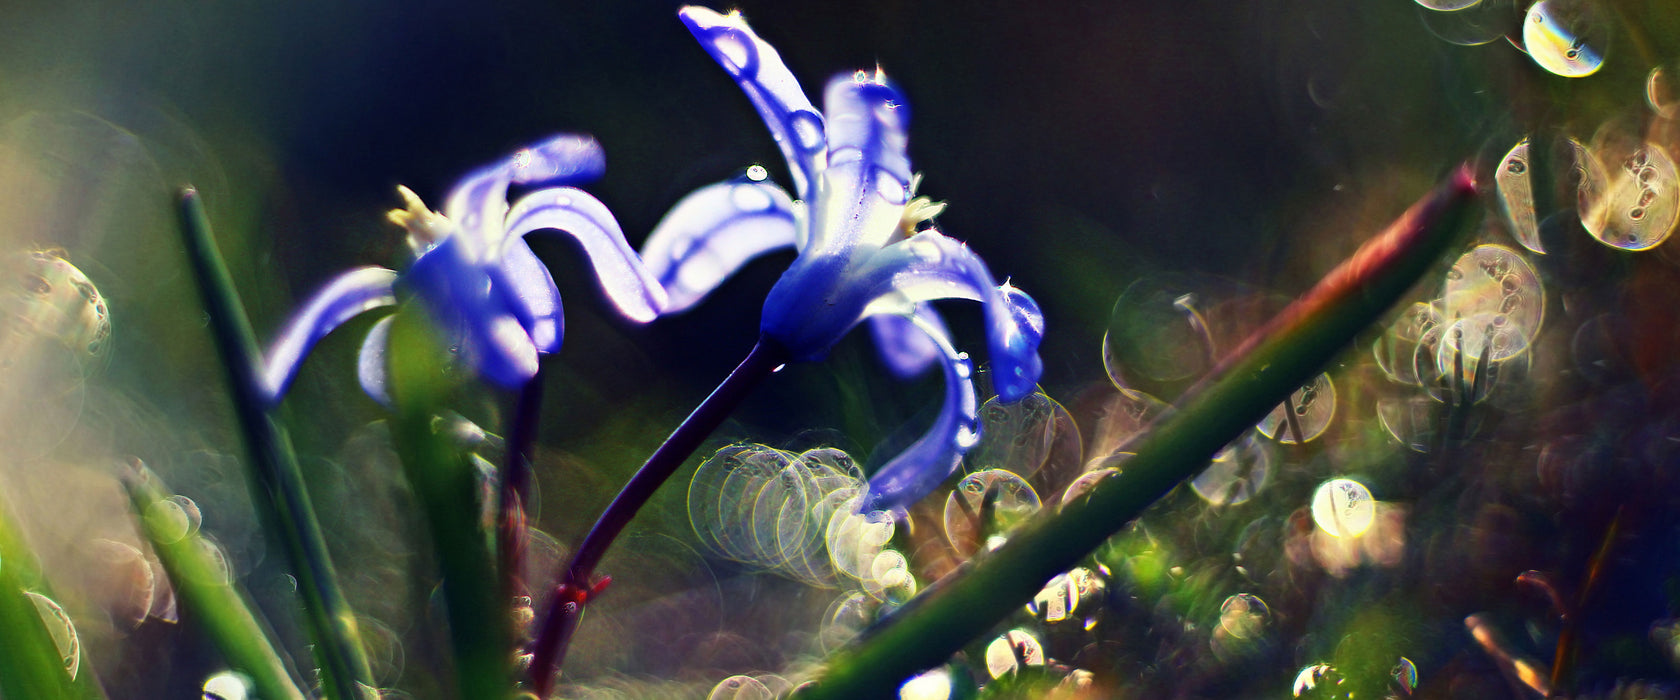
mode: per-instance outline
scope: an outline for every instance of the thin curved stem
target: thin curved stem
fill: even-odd
[[[528,593],[528,583],[521,579],[528,539],[526,528],[526,510],[530,502],[530,476],[543,391],[543,376],[540,368],[538,374],[526,382],[519,392],[509,433],[500,481],[498,515],[498,556],[502,577],[503,601]]]
[[[539,697],[547,697],[555,670],[563,659],[583,604],[589,597],[594,570],[610,546],[639,510],[702,443],[733,411],[762,380],[790,359],[788,350],[775,340],[761,336],[746,357],[700,405],[683,421],[624,486],[583,539],[561,579],[554,588],[555,599],[550,606],[534,649],[530,673],[532,687]]]

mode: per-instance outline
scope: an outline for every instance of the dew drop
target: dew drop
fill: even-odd
[[[1391,671],[1391,680],[1393,689],[1399,691],[1402,697],[1409,697],[1416,689],[1418,682],[1418,672],[1415,664],[1403,655]]]
[[[197,532],[201,522],[201,514],[195,502],[184,496],[177,495],[153,502],[146,510],[144,516],[147,526],[153,537],[163,544],[173,544]]]
[[[209,677],[202,686],[202,700],[249,700],[254,686],[248,676],[234,671],[222,671]]]
[[[59,604],[43,595],[33,592],[27,592],[26,596],[31,600],[60,653],[63,665],[71,680],[77,677],[81,658],[80,641],[71,619]]]
[[[1339,684],[1340,680],[1335,670],[1328,664],[1319,663],[1310,665],[1301,669],[1293,683],[1293,697],[1300,697],[1322,685]]]
[[[908,679],[899,689],[899,700],[946,700],[953,695],[953,682],[950,672],[941,666]]]
[[[1538,224],[1532,193],[1532,185],[1528,174],[1529,139],[1523,138],[1504,156],[1503,165],[1495,174],[1495,183],[1500,199],[1501,211],[1513,237],[1524,247],[1535,252],[1544,253],[1539,239]]]
[[[1260,636],[1269,621],[1270,613],[1269,608],[1259,596],[1247,593],[1240,593],[1229,597],[1222,603],[1219,627],[1232,637],[1239,639],[1252,639]]]
[[[740,29],[727,28],[714,34],[713,46],[726,69],[733,75],[742,76],[756,69],[753,65],[756,52],[749,39]]]
[[[1375,505],[1373,497],[1364,485],[1350,479],[1334,479],[1321,484],[1314,494],[1311,510],[1315,523],[1325,532],[1333,536],[1355,538],[1364,534],[1370,527],[1374,519]]]
[[[1062,494],[1061,503],[1070,503],[1085,495],[1101,481],[1120,473],[1119,469],[1112,467],[1104,467],[1085,472],[1072,482]],[[1131,456],[1136,456],[1129,453],[1122,453]]]
[[[994,679],[1013,674],[1022,666],[1044,666],[1044,653],[1039,641],[1031,634],[1025,630],[1016,628],[994,639],[987,647],[985,653],[985,660],[988,671]]]
[[[825,132],[821,116],[807,109],[792,113],[788,118],[797,146],[804,151],[812,151],[822,146],[825,140]]]
[[[707,696],[708,700],[772,700],[776,697],[765,685],[755,678],[744,675],[737,675],[728,678],[718,683]]]
[[[1595,23],[1595,18],[1584,4],[1567,0],[1541,0],[1529,7],[1523,33],[1523,44],[1530,56],[1540,67],[1559,76],[1576,78],[1591,75],[1601,68],[1604,60],[1599,48],[1605,44],[1600,37],[1605,28]]]
[[[953,548],[962,556],[971,556],[979,551],[984,543],[990,549],[991,538],[1006,534],[1022,524],[1041,508],[1041,502],[1037,494],[1023,478],[1009,471],[993,469],[966,475],[947,498],[943,513],[944,531]],[[984,520],[988,497],[992,498],[989,520]]]
[[[1481,3],[1483,0],[1417,0],[1417,3],[1421,6],[1428,9],[1444,12],[1451,12],[1468,9]]]
[[[1299,428],[1302,441],[1310,442],[1322,435],[1327,429],[1336,413],[1335,388],[1327,374],[1319,374],[1313,381],[1297,390],[1291,397],[1298,417],[1296,423]],[[1284,444],[1296,444],[1296,439],[1284,414],[1285,404],[1280,404],[1255,427],[1264,435]]]

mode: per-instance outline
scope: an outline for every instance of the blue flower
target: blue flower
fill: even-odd
[[[899,375],[913,375],[937,362],[943,367],[948,388],[942,412],[929,433],[875,473],[870,482],[869,508],[903,508],[921,498],[952,473],[979,436],[969,360],[951,346],[946,329],[926,302],[954,297],[984,303],[995,388],[1004,401],[1017,401],[1035,390],[1042,367],[1036,351],[1043,332],[1043,316],[1031,298],[1008,284],[998,285],[978,255],[928,225],[944,206],[914,195],[919,179],[912,174],[905,147],[909,108],[903,96],[878,70],[838,76],[826,86],[824,114],[816,110],[773,48],[757,36],[739,16],[690,6],[679,15],[708,52],[734,77],[765,121],[788,162],[798,200],[764,179],[762,168],[750,169],[747,177],[702,188],[680,201],[654,231],[643,248],[643,260],[671,295],[670,313],[690,307],[753,257],[791,245],[799,255],[767,295],[761,323],[761,334],[784,345],[796,360],[820,360],[851,328],[868,319],[885,362]]]
[[[374,266],[352,269],[329,282],[288,323],[266,354],[263,371],[264,390],[271,403],[278,403],[313,345],[336,327],[365,311],[396,303],[399,291],[418,298],[447,336],[452,351],[483,378],[505,388],[519,388],[536,374],[539,355],[560,349],[564,326],[559,294],[551,276],[522,238],[526,233],[550,229],[571,233],[583,246],[609,298],[623,315],[639,323],[653,320],[667,304],[666,292],[641,264],[610,211],[596,198],[570,185],[596,179],[604,172],[604,156],[598,143],[589,136],[557,135],[468,176],[450,192],[443,215],[432,211],[408,188],[398,186],[406,207],[389,212],[388,219],[407,230],[407,241],[416,257],[405,274]],[[390,317],[377,322],[364,341],[359,358],[359,375],[363,388],[377,400],[388,404],[384,360]],[[514,183],[544,187],[528,192],[509,208],[506,190]]]

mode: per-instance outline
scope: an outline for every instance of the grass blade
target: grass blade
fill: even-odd
[[[228,579],[227,562],[218,556],[214,547],[195,532],[182,537],[179,532],[170,532],[168,523],[147,514],[155,512],[152,506],[172,495],[156,476],[136,459],[132,461],[121,477],[144,533],[168,574],[179,603],[193,621],[204,629],[233,668],[250,677],[260,697],[275,700],[302,700],[305,696],[271,641],[267,630],[252,611],[244,596]]]
[[[976,561],[970,570],[928,591],[866,633],[860,641],[832,658],[825,673],[800,698],[891,697],[903,679],[938,664],[1029,601],[1050,578],[1072,567],[1151,504],[1202,467],[1223,446],[1253,424],[1314,375],[1362,329],[1378,319],[1438,260],[1464,229],[1472,211],[1474,184],[1467,167],[1462,168],[1246,341],[1187,395],[1179,410],[1156,425],[1121,472],[1096,484],[1087,494],[1014,534],[1005,545]]]
[[[359,638],[355,617],[339,589],[335,572],[286,431],[266,412],[259,387],[260,352],[242,305],[215,242],[197,191],[189,188],[182,192],[179,211],[187,250],[209,317],[211,330],[228,377],[239,422],[251,458],[254,502],[266,529],[280,540],[303,598],[305,616],[328,697],[344,700],[360,699],[364,690],[373,688],[370,666]]]

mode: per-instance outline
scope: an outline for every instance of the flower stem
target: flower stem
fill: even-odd
[[[630,479],[587,533],[555,589],[555,600],[550,606],[534,649],[530,674],[531,684],[539,697],[546,697],[555,672],[563,659],[597,565],[616,538],[656,491],[694,452],[762,380],[790,359],[788,350],[779,342],[761,335],[746,357],[724,380],[673,432]]]
[[[935,586],[869,630],[860,641],[832,657],[817,684],[799,695],[800,699],[890,697],[905,677],[938,664],[1029,601],[1050,578],[1072,567],[1148,507],[1201,468],[1226,443],[1259,420],[1324,366],[1362,329],[1373,323],[1430,269],[1465,228],[1473,208],[1474,185],[1466,167],[1367,244],[1232,352],[1209,376],[1186,393],[1179,409],[1155,424],[1122,471],[1097,483],[1085,496],[1062,504],[1057,511],[1021,530],[963,574]]]
[[[187,251],[209,318],[211,331],[230,384],[236,413],[252,462],[254,501],[267,530],[278,535],[296,578],[327,696],[346,700],[362,697],[359,687],[374,688],[370,667],[359,639],[355,617],[342,594],[287,433],[264,409],[260,379],[260,353],[248,320],[216,243],[197,192],[189,187],[181,192],[179,212]]]
[[[468,456],[450,436],[439,430],[439,417],[456,385],[445,351],[423,310],[411,306],[398,311],[390,328],[389,383],[396,410],[393,425],[394,442],[407,479],[419,501],[443,580],[442,587],[458,688],[456,697],[489,700],[511,696],[513,688],[513,651],[507,602],[499,599],[495,557],[489,534],[482,520],[477,471]]]
[[[499,489],[498,519],[498,556],[502,579],[502,598],[510,602],[514,596],[529,595],[528,583],[522,579],[524,561],[528,540],[526,528],[528,506],[530,501],[530,475],[543,391],[543,376],[540,370],[521,389],[516,400],[512,424],[509,431]]]

